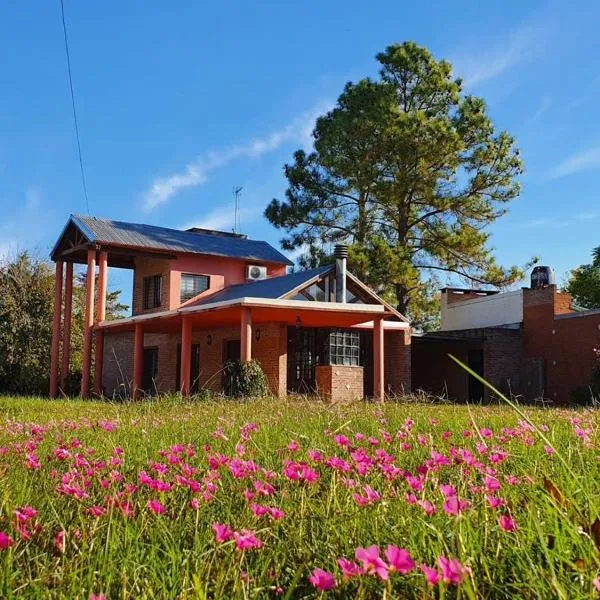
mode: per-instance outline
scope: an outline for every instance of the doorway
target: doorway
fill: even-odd
[[[190,384],[190,393],[193,394],[198,393],[200,386],[200,344],[192,344],[191,351],[191,361]],[[177,349],[176,378],[176,390],[181,391],[181,344],[178,344]]]
[[[483,378],[484,376],[484,357],[482,349],[468,349],[468,359],[467,363],[469,368]],[[469,374],[468,379],[468,393],[469,401],[474,402],[482,402],[484,395],[484,384],[476,378]]]

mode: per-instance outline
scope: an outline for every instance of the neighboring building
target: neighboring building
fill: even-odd
[[[539,280],[539,266],[532,275],[532,287],[504,293],[454,288],[443,288],[441,295],[441,331],[413,337],[412,377],[413,389],[422,389],[455,399],[476,401],[491,396],[490,391],[448,357],[451,353],[502,392],[530,399],[542,398],[560,403],[569,403],[577,387],[584,390],[590,386],[596,362],[595,348],[600,346],[600,311],[578,311],[573,308],[571,295],[559,291],[551,280]]]
[[[186,231],[79,216],[71,216],[51,254],[56,264],[56,280],[50,387],[52,397],[64,386],[69,367],[71,324],[73,264],[87,264],[87,294],[81,393],[139,397],[143,393],[182,391],[185,396],[199,387],[226,393],[228,385],[222,369],[227,359],[259,360],[274,395],[283,396],[289,392],[318,393],[333,400],[398,393],[410,390],[410,326],[405,318],[346,270],[346,247],[336,247],[336,263],[312,270],[286,274],[290,261],[266,242],[250,240],[241,235],[194,228]],[[108,266],[133,269],[132,316],[112,321],[104,320]],[[92,348],[95,352],[93,384],[91,378]]]

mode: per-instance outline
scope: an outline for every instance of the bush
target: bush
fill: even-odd
[[[246,362],[236,360],[227,362],[224,369],[226,384],[226,393],[230,396],[243,398],[256,397],[264,397],[270,394],[267,380],[259,362],[253,360]]]

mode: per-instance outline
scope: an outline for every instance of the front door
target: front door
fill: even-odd
[[[223,353],[223,380],[222,385],[225,395],[230,396],[231,395],[231,378],[227,367],[228,363],[240,361],[241,357],[241,344],[240,340],[227,340],[224,342]]]
[[[304,328],[288,327],[287,381],[287,388],[289,392],[304,393],[314,393],[316,388],[315,375],[315,367],[318,362],[318,354],[316,330],[311,328]]]

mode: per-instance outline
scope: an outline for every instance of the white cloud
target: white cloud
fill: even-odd
[[[533,123],[539,120],[542,116],[549,109],[552,104],[550,97],[544,95],[541,99],[539,107],[532,117],[529,121],[529,123]]]
[[[223,150],[211,150],[193,160],[179,172],[168,176],[156,178],[144,195],[144,207],[150,210],[168,201],[176,195],[180,190],[199,185],[207,181],[209,173],[239,159],[256,159],[263,155],[273,151],[288,143],[296,143],[301,144],[306,148],[310,147],[312,143],[311,132],[317,117],[331,108],[332,104],[327,102],[322,102],[311,110],[295,117],[284,127],[265,136],[251,140],[244,144],[233,145]]]
[[[513,30],[505,40],[488,49],[475,48],[468,52],[463,52],[454,58],[455,75],[463,78],[465,85],[471,87],[488,81],[502,74],[511,68],[520,65],[526,64],[534,60],[544,52],[549,27],[539,25],[525,25]]]
[[[223,207],[217,208],[205,215],[197,219],[184,224],[181,229],[189,229],[194,227],[224,231],[229,230],[233,230],[234,224],[234,204],[230,204]],[[242,225],[255,220],[260,216],[261,212],[258,208],[240,208],[238,215],[238,224]]]
[[[572,155],[551,170],[547,176],[550,180],[574,174],[579,172],[586,171],[595,170],[600,168],[600,146]]]

